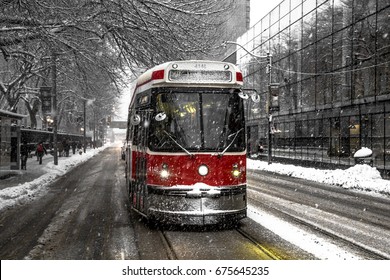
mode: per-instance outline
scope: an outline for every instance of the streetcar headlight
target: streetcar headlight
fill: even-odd
[[[238,164],[234,164],[233,167],[232,171],[232,175],[234,178],[238,178],[241,174],[241,172],[238,167]]]
[[[207,166],[205,165],[200,165],[198,169],[198,173],[202,176],[206,176],[208,174],[209,170]]]
[[[163,169],[160,173],[161,178],[163,179],[167,179],[169,176],[169,174],[168,170]]]
[[[160,177],[163,179],[167,179],[169,176],[169,170],[168,165],[164,163],[162,166],[162,169],[160,173]]]

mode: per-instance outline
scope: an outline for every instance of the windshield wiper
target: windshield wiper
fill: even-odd
[[[238,135],[243,129],[242,127],[241,129],[234,133],[228,136],[227,138],[229,138],[234,135],[234,137],[227,147],[220,153],[216,154],[219,156],[217,157],[222,157],[234,142]]]
[[[164,133],[178,146],[191,157],[193,157],[193,154],[191,153],[185,148],[176,141],[167,131],[163,130]]]

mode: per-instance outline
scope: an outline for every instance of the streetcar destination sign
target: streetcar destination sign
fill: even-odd
[[[169,80],[177,82],[194,82],[198,83],[219,82],[232,82],[232,72],[228,71],[222,71],[214,70],[210,71],[202,70],[175,70],[169,70]]]

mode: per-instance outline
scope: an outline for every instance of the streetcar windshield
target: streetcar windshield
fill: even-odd
[[[243,151],[245,148],[245,136],[243,107],[243,103],[237,92],[233,92],[233,90],[213,90],[197,89],[199,90],[184,91],[178,90],[158,93],[155,97],[155,110],[156,114],[164,113],[164,118],[154,118],[151,123],[150,132],[150,140],[149,145],[152,150],[167,151],[192,151],[212,151],[220,153],[235,151]]]

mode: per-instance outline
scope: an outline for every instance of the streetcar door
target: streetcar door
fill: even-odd
[[[147,194],[147,150],[148,136],[150,117],[150,113],[149,109],[144,111],[140,111],[141,122],[138,127],[137,140],[138,143],[135,164],[135,175],[136,179],[135,194],[135,208],[142,212],[146,213],[145,212],[147,200],[146,198]]]
[[[135,155],[133,153],[135,152],[135,148],[137,144],[135,138],[137,134],[136,130],[139,123],[137,123],[135,118],[136,114],[135,112],[131,112],[129,115],[128,124],[128,128],[126,136],[126,162],[125,160],[126,166],[126,175],[125,173],[126,181],[128,198],[130,199],[130,202],[132,202],[134,191],[135,182],[134,177],[134,170],[133,168]]]

